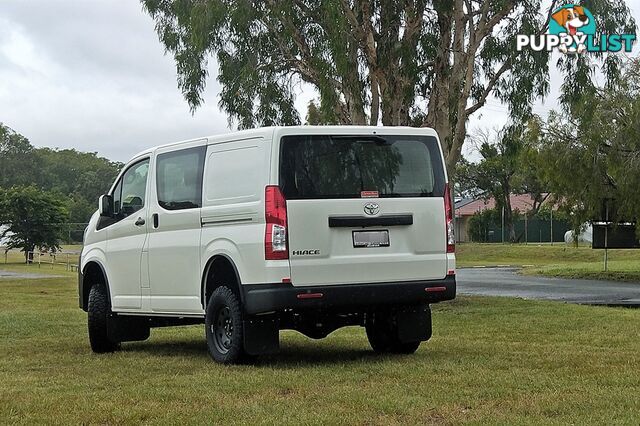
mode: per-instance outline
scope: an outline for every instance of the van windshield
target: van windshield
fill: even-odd
[[[379,197],[442,197],[444,193],[445,177],[437,139],[431,136],[345,136],[302,135],[282,137],[280,151],[280,187],[286,199],[349,198],[360,198],[364,192],[377,193]]]

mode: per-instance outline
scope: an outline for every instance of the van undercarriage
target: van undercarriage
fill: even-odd
[[[385,329],[385,336],[393,335],[399,345],[427,341],[431,336],[431,317],[430,304],[454,298],[456,289],[455,275],[439,280],[349,285],[317,286],[302,288],[287,284],[241,285],[244,311],[243,322],[244,351],[250,355],[276,353],[279,348],[279,330],[295,330],[310,338],[321,339],[340,328],[348,326],[365,326],[370,341],[376,338],[371,335],[381,328]],[[204,319],[198,318],[139,316],[112,314],[109,320],[110,337],[117,342],[147,340],[150,328],[199,324],[204,323]]]

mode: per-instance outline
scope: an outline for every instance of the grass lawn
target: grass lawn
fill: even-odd
[[[488,244],[464,243],[456,245],[456,258],[458,267],[511,265],[516,266],[529,265],[522,270],[523,274],[533,274],[571,278],[580,278],[601,279],[640,282],[640,250],[609,250],[609,258],[608,271],[604,272],[603,261],[604,251],[592,249],[586,246],[574,247],[559,243],[553,245],[547,244],[538,245],[508,244]]]
[[[63,245],[60,252],[56,254],[55,260],[49,255],[44,255],[40,257],[36,254],[34,257],[34,263],[29,265],[25,264],[25,258],[24,253],[17,250],[12,250],[7,253],[6,258],[4,250],[0,250],[0,269],[16,272],[35,273],[51,275],[77,276],[77,272],[72,271],[67,265],[78,265],[79,252],[83,249],[81,245]]]
[[[255,365],[222,367],[209,360],[201,326],[155,329],[149,341],[124,344],[121,352],[99,356],[90,352],[87,339],[85,314],[77,307],[75,282],[71,277],[34,280],[0,279],[0,424],[81,423],[104,424],[131,423],[280,423],[335,424],[516,423],[573,424],[598,423],[638,423],[640,419],[640,382],[637,376],[640,363],[640,310],[601,308],[503,298],[464,298],[434,306],[434,337],[413,356],[377,356],[371,353],[362,328],[347,328],[334,333],[324,340],[314,341],[293,332],[283,332],[281,355],[263,358]]]

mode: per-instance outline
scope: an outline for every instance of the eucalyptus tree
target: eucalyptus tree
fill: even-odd
[[[617,84],[596,89],[574,106],[572,114],[552,114],[529,138],[538,140],[541,150],[544,178],[556,198],[570,214],[574,226],[578,226],[587,220],[601,218],[604,200],[614,200],[610,219],[625,221],[638,221],[640,217],[640,133],[640,59],[636,58],[625,64],[623,76]]]
[[[278,124],[299,124],[300,118],[294,104],[297,85],[302,82],[312,85],[319,95],[321,111],[328,121],[347,124],[422,125],[434,127],[441,137],[448,168],[451,172],[461,153],[469,117],[481,110],[491,95],[506,104],[513,119],[517,121],[530,114],[532,100],[548,94],[550,51],[516,50],[516,34],[544,34],[552,12],[561,2],[536,0],[141,0],[145,9],[154,18],[159,39],[176,60],[178,85],[192,109],[200,106],[212,55],[218,65],[217,78],[222,86],[218,104],[240,128]],[[620,58],[606,54],[561,57],[558,65],[565,75],[562,101],[573,102],[591,86],[594,63],[601,62],[607,78],[615,78]],[[609,0],[593,0],[583,2],[597,18],[598,32],[635,32],[635,24],[624,2]]]

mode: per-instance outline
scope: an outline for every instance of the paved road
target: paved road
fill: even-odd
[[[614,306],[640,306],[640,283],[624,283],[609,281],[574,279],[566,279],[519,275],[514,268],[462,268],[457,270],[457,290],[459,294],[493,296],[518,297],[528,299],[537,299],[562,301],[570,303],[607,305]]]
[[[0,278],[27,279],[50,278],[61,277],[58,275],[43,274],[37,273],[32,273],[12,272],[4,270],[0,270]]]

